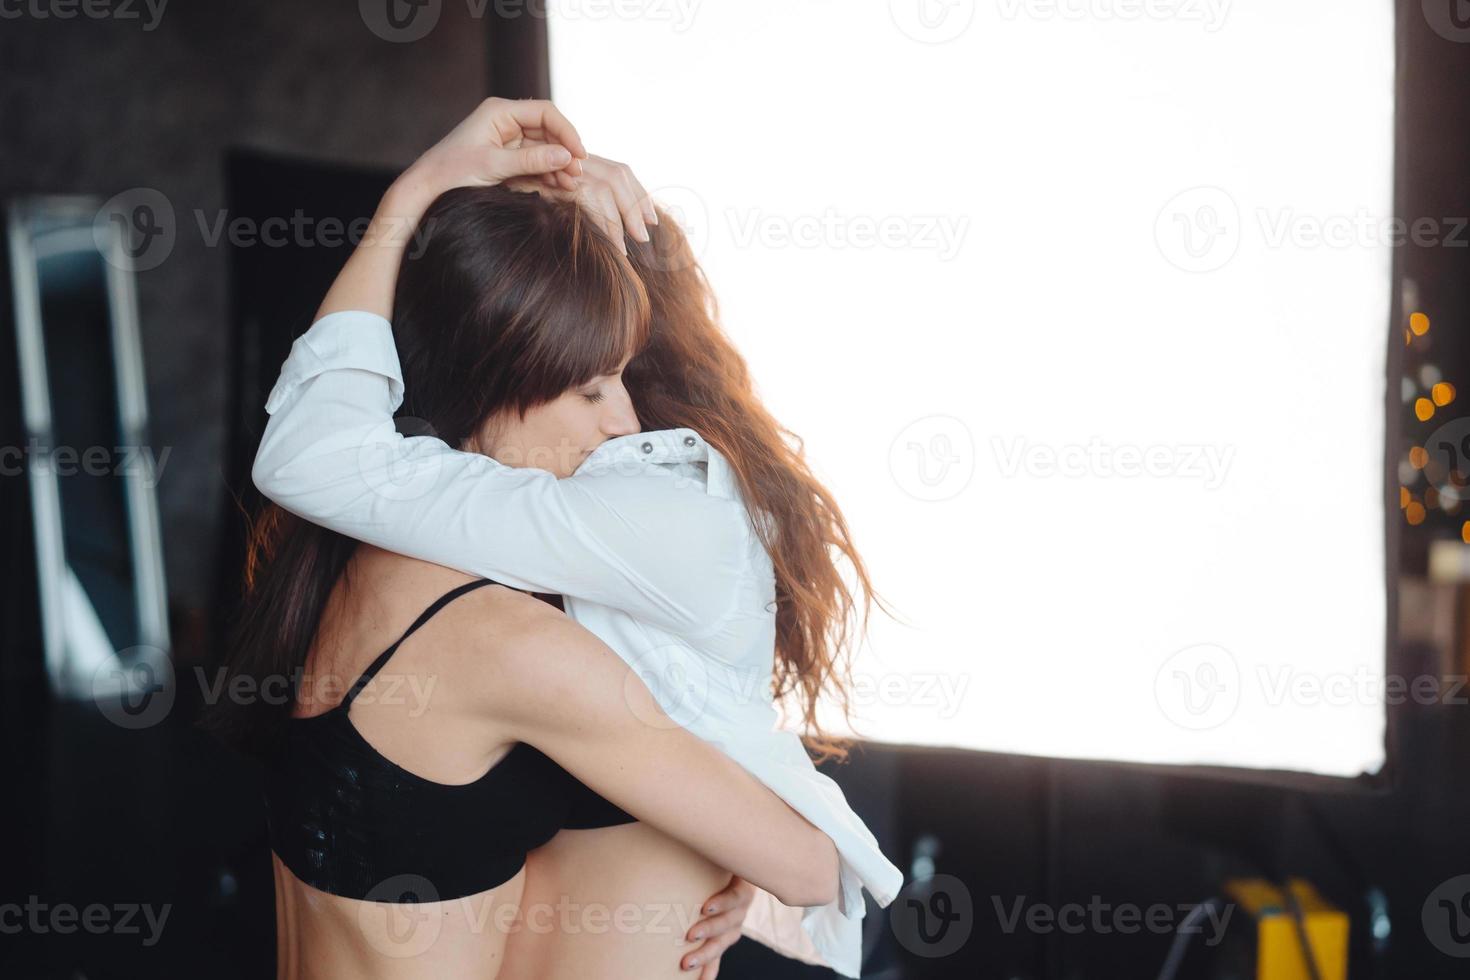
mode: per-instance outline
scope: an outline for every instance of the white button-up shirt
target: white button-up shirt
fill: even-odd
[[[359,540],[525,590],[563,595],[566,614],[599,637],[641,675],[670,719],[723,750],[831,838],[842,860],[838,900],[801,911],[802,927],[820,958],[845,976],[859,975],[864,886],[886,907],[903,882],[834,782],[816,770],[796,734],[779,728],[771,693],[775,636],[775,577],[770,559],[755,532],[728,461],[691,428],[643,432],[605,441],[565,480],[541,469],[510,467],[484,455],[458,451],[433,436],[401,436],[391,418],[403,399],[402,375],[388,320],[369,312],[343,311],[324,316],[296,341],[265,406],[270,416],[251,474],[262,493],[292,513]]]

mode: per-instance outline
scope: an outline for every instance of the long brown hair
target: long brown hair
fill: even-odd
[[[405,402],[398,414],[398,429],[414,435],[431,434],[459,448],[503,408],[524,412],[598,376],[615,373],[619,364],[647,341],[649,299],[625,257],[577,205],[498,187],[453,189],[437,198],[423,217],[424,247],[403,260],[397,280],[392,322],[405,384]],[[278,695],[221,700],[204,718],[205,725],[248,753],[268,755],[278,749],[323,611],[356,546],[357,542],[270,505],[252,527],[245,570],[245,595],[226,658],[227,692],[238,676],[259,692],[267,682]]]
[[[715,296],[679,225],[661,208],[659,224],[650,226],[650,243],[629,242],[630,257],[648,293],[652,315],[649,342],[625,368],[625,381],[644,429],[692,427],[730,461],[748,511],[772,518],[754,522],[775,569],[777,607],[774,694],[779,698],[791,697],[799,710],[808,745],[821,758],[845,758],[845,742],[823,733],[815,712],[824,692],[844,714],[848,714],[853,642],[866,630],[873,603],[889,612],[873,585],[838,504],[807,463],[801,438],[779,424],[756,397],[746,362],[719,325]],[[838,559],[845,560],[854,576],[856,594],[844,579]]]

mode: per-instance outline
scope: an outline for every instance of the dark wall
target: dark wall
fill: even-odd
[[[210,601],[223,481],[229,248],[211,233],[226,210],[224,152],[235,145],[366,165],[403,166],[440,137],[486,94],[488,76],[484,24],[471,19],[469,4],[443,4],[435,28],[411,43],[385,40],[368,27],[354,2],[271,3],[264,0],[166,4],[157,19],[143,3],[111,6],[134,17],[8,16],[0,22],[0,122],[0,192],[93,193],[105,198],[126,190],[151,187],[166,198],[174,213],[175,242],[166,259],[137,277],[155,453],[169,452],[158,488],[170,596],[185,612],[202,608]]]

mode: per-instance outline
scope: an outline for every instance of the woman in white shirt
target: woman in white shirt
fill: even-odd
[[[547,132],[548,105],[491,100],[398,179],[373,227],[382,231],[389,215],[403,220],[398,239],[358,248],[323,303],[315,326],[296,343],[267,406],[272,414],[252,474],[263,493],[297,515],[380,548],[465,571],[522,590],[561,593],[567,615],[596,634],[644,678],[660,702],[654,726],[676,722],[723,750],[834,841],[841,859],[841,884],[835,900],[804,908],[797,945],[847,975],[857,975],[864,885],[886,906],[902,880],[832,782],[816,772],[796,736],[778,729],[771,694],[792,696],[811,732],[817,699],[824,688],[840,694],[849,619],[858,604],[833,561],[834,548],[851,561],[865,606],[872,592],[836,505],[755,398],[743,362],[714,323],[712,299],[681,235],[658,217],[627,170],[584,155],[574,133]],[[614,356],[626,345],[610,338],[598,355],[603,371],[562,392],[517,386],[514,419],[476,417],[518,349],[492,345],[475,356],[462,335],[475,315],[450,323],[440,303],[467,272],[434,254],[433,213],[423,223],[428,249],[405,259],[406,232],[448,188],[490,184],[508,176],[501,153],[554,153],[547,139],[569,146],[579,158],[549,176],[515,185],[580,201],[625,252],[652,309],[651,335],[631,362]],[[635,898],[647,867],[676,869],[683,857],[649,836],[631,850],[612,838],[626,827],[564,833],[546,847],[548,862],[528,861],[527,891],[554,881],[554,892]],[[555,969],[608,968],[605,941],[563,933],[555,937]],[[435,423],[430,436],[401,437],[391,419],[406,395],[409,413]],[[558,351],[613,336],[586,327],[597,311],[589,309]],[[462,378],[461,384],[416,391],[414,376]],[[409,340],[401,370],[387,315]],[[601,777],[568,767],[596,790]]]

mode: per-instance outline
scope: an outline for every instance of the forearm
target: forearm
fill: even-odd
[[[716,864],[778,896],[783,903],[796,907],[823,905],[835,900],[839,889],[840,858],[831,839],[810,824],[760,782],[712,746],[678,728],[648,733],[647,739],[623,740],[604,729],[581,732],[572,737],[542,729],[528,731],[524,740],[536,746],[595,791],[649,825],[677,839]]]
[[[384,195],[363,237],[334,281],[318,309],[314,319],[320,319],[330,313],[346,310],[363,310],[391,319],[395,285],[402,260],[415,236],[425,213],[438,193],[433,184],[411,168],[401,175]]]
[[[835,900],[839,887],[839,858],[834,842],[745,769],[708,742],[673,723],[635,672],[598,638],[567,620],[548,618],[538,631],[516,641],[518,649],[534,649],[541,656],[500,658],[497,646],[496,664],[503,672],[491,688],[494,715],[509,737],[534,745],[595,791],[649,825],[675,837],[720,866],[765,889],[792,906],[823,905]]]

